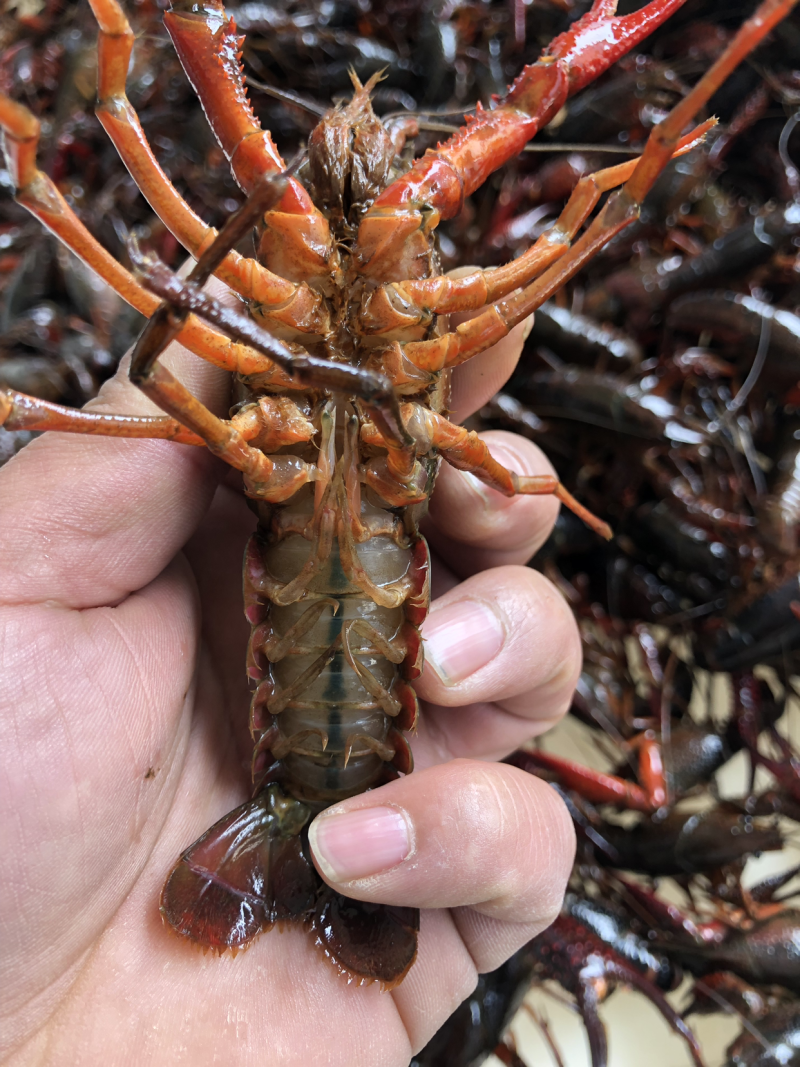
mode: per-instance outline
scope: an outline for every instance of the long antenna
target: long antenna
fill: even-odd
[[[291,105],[296,106],[318,117],[323,117],[329,110],[314,102],[306,99],[291,91],[274,87],[258,81],[248,74],[245,80],[248,85],[266,94]]]
[[[641,147],[635,147],[619,145],[599,145],[584,143],[534,143],[526,144],[523,150],[529,152],[589,152],[634,155],[635,156],[641,153]],[[457,127],[449,124],[426,120],[419,120],[418,126],[420,130],[453,134],[457,132]],[[408,117],[414,117],[412,113],[408,113]]]

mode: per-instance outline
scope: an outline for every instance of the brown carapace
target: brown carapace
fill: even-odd
[[[414,730],[419,708],[412,685],[422,666],[420,627],[428,606],[428,554],[417,527],[442,459],[505,494],[554,494],[604,536],[611,534],[552,477],[519,476],[494,460],[482,440],[447,419],[448,371],[496,343],[571,278],[596,251],[638,216],[639,206],[668,160],[697,143],[710,123],[683,133],[727,75],[792,7],[795,0],[766,0],[708,72],[652,133],[641,157],[581,179],[556,224],[514,263],[454,279],[439,275],[434,231],[439,221],[457,215],[466,197],[556,115],[567,99],[636,45],[685,1],[653,0],[632,15],[616,17],[616,0],[596,0],[591,11],[555,40],[491,110],[480,109],[455,136],[409,165],[401,162],[414,119],[384,125],[371,110],[370,85],[355,83],[352,101],[325,116],[310,136],[307,155],[288,172],[268,132],[261,129],[246,97],[239,57],[241,41],[219,0],[177,1],[164,17],[175,47],[247,201],[217,234],[179,196],[156,161],[124,89],[134,35],[117,0],[89,0],[99,23],[98,116],[144,196],[197,263],[185,281],[149,255],[131,250],[138,279],[113,260],[83,227],[46,174],[37,169],[38,122],[22,105],[0,96],[0,123],[18,200],[149,320],[133,354],[130,377],[166,414],[147,418],[79,412],[0,389],[0,420],[6,427],[166,439],[206,447],[244,474],[245,491],[260,521],[244,558],[245,609],[252,628],[246,669],[256,686],[251,707],[253,799],[223,818],[182,855],[163,888],[162,915],[177,932],[205,947],[239,949],[277,921],[307,921],[324,951],[348,977],[394,986],[416,957],[418,911],[349,900],[325,886],[310,859],[306,828],[315,814],[335,802],[412,771],[407,733]],[[158,360],[174,337],[194,353],[234,374],[232,416],[223,420],[207,410]],[[243,299],[239,311],[224,307],[201,290],[212,273]],[[489,307],[451,332],[440,315]],[[257,257],[247,259],[232,249],[254,228]],[[580,235],[602,194],[617,189]]]

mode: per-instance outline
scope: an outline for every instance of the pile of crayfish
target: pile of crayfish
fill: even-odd
[[[614,529],[615,539],[604,546],[566,510],[536,561],[574,607],[584,641],[584,670],[571,712],[582,732],[568,760],[547,741],[508,758],[558,788],[574,817],[580,848],[564,911],[553,927],[489,976],[416,1060],[419,1065],[475,1066],[494,1051],[505,1063],[524,1063],[506,1035],[508,1023],[531,985],[553,980],[574,997],[585,1024],[594,1067],[607,1063],[608,1042],[597,1007],[619,985],[644,992],[685,1042],[687,1061],[705,1062],[691,1025],[698,1015],[724,1011],[741,1020],[741,1033],[725,1053],[727,1064],[762,1067],[800,1062],[800,909],[791,892],[798,872],[787,847],[800,821],[800,748],[792,708],[800,649],[800,255],[800,151],[797,16],[792,16],[715,97],[711,109],[723,120],[702,145],[670,165],[645,203],[643,215],[539,311],[516,375],[472,428],[509,427],[534,439],[550,457],[564,486]],[[229,10],[248,34],[247,68],[254,80],[295,90],[262,99],[267,126],[299,146],[333,94],[346,90],[349,65],[363,78],[387,69],[375,96],[377,111],[425,112],[419,148],[449,122],[434,117],[497,91],[587,4],[409,3],[254,5]],[[721,51],[743,16],[717,4],[689,2],[671,22],[561,112],[541,137],[556,155],[524,154],[494,175],[441,231],[443,263],[493,266],[525,250],[551,223],[581,176],[609,163],[608,151],[642,144],[648,131]],[[141,320],[90,276],[10,200],[0,203],[1,385],[76,406],[93,395],[141,328]],[[1,41],[0,90],[25,80],[27,101],[42,119],[45,165],[93,232],[123,260],[126,230],[136,229],[169,265],[181,258],[176,241],[143,205],[91,112],[95,88],[82,60],[94,49],[95,27],[83,6],[50,3],[21,18]],[[142,40],[127,85],[169,174],[179,177],[195,210],[217,226],[242,200],[164,41],[157,6],[143,3],[137,13]],[[774,851],[786,860],[770,874],[754,874],[753,857]],[[0,431],[0,455],[10,456],[30,435]],[[679,1004],[665,996],[691,978]],[[734,789],[725,774],[735,762],[742,773]],[[181,108],[181,132],[169,119]],[[588,750],[604,758],[586,765]]]
[[[509,385],[485,408],[475,426],[516,429],[542,446],[566,486],[612,526],[617,537],[608,545],[598,543],[566,512],[534,564],[554,580],[575,610],[583,637],[584,667],[570,715],[580,726],[570,751],[549,738],[508,760],[549,780],[568,802],[579,836],[578,856],[562,916],[482,985],[417,1059],[418,1064],[478,1064],[493,1050],[506,1064],[526,1062],[501,1036],[530,986],[553,980],[574,997],[586,1028],[592,1064],[606,1064],[609,1044],[597,1007],[620,984],[643,992],[685,1042],[687,1061],[706,1062],[691,1028],[700,1015],[724,1012],[740,1022],[740,1034],[724,1052],[724,1064],[766,1067],[800,1061],[800,917],[796,839],[800,808],[800,741],[795,703],[800,649],[800,557],[797,531],[800,484],[800,259],[800,187],[795,164],[800,148],[784,55],[773,69],[766,60],[741,78],[740,96],[716,103],[725,120],[704,146],[672,165],[654,190],[640,224],[597,256],[592,268],[540,309],[519,368]],[[472,255],[493,263],[547,227],[556,197],[595,161],[575,152],[507,178]],[[624,97],[624,72],[596,92],[615,102],[604,114],[606,136],[627,137],[678,74],[675,60],[638,62],[638,98]],[[724,31],[707,5],[693,30],[696,61]],[[585,137],[586,114],[576,106],[552,137]],[[544,1033],[554,1062],[561,1062],[557,1042],[535,1008],[526,1004]],[[760,875],[753,863],[762,853],[776,855]]]

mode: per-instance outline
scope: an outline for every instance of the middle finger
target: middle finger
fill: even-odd
[[[415,748],[415,758],[425,764],[455,757],[499,758],[527,739],[553,725],[568,709],[581,667],[580,639],[576,622],[565,600],[544,576],[529,568],[509,565],[482,572],[461,583],[435,601],[423,627],[426,661],[424,672],[414,685],[427,706]]]

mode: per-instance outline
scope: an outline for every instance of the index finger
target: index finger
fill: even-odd
[[[450,420],[459,423],[478,410],[505,385],[515,369],[533,324],[533,314],[512,329],[507,335],[491,348],[473,357],[453,371]],[[467,320],[480,312],[472,312],[458,318],[452,317],[455,322]]]
[[[507,335],[489,349],[473,357],[453,371],[450,402],[451,420],[457,423],[461,423],[494,396],[509,379],[518,362],[526,339],[533,325],[533,314],[511,330]],[[454,314],[450,315],[450,330],[480,314],[485,308]],[[449,276],[457,278],[473,273],[477,268],[473,266],[464,266],[448,272]]]

